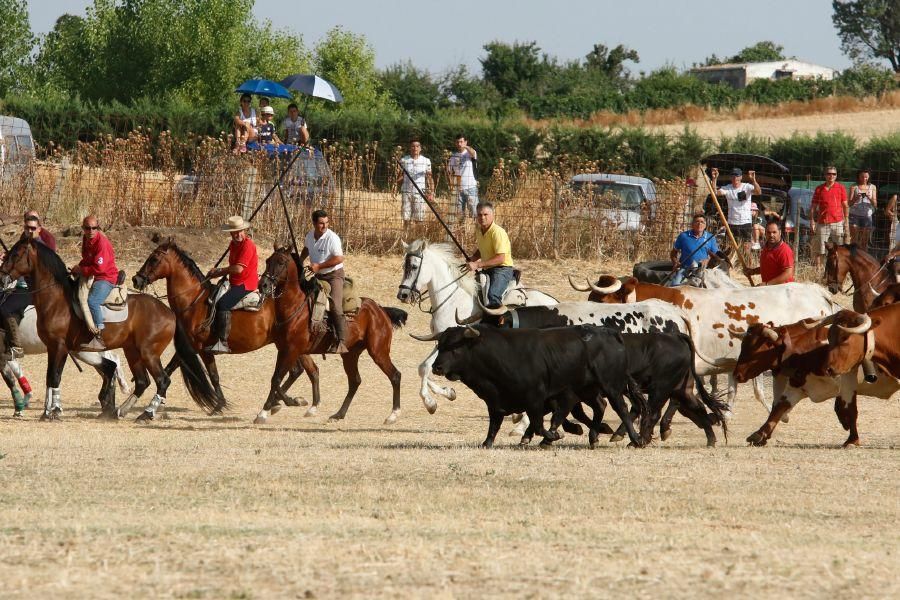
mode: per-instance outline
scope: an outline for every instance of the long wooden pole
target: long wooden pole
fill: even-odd
[[[727,219],[719,203],[715,190],[702,165],[699,165],[701,173],[705,181],[710,194],[712,195],[713,203],[726,230],[727,235],[733,248],[735,249],[743,269],[747,271],[748,267],[745,261],[744,257],[728,224]],[[747,275],[751,288],[756,286],[751,276]]]

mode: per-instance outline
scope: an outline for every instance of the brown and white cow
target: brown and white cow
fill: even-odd
[[[815,373],[833,376],[855,372],[865,358],[870,360],[894,377],[900,377],[900,304],[892,304],[874,309],[863,315],[849,310],[839,311],[831,324],[823,324],[818,330],[820,338],[822,330],[827,332],[826,357]]]
[[[764,446],[772,435],[779,420],[783,419],[799,401],[807,397],[817,403],[835,398],[834,409],[842,426],[850,432],[844,446],[859,445],[857,422],[857,394],[887,399],[900,389],[900,382],[883,371],[875,382],[866,382],[861,371],[839,377],[815,375],[827,359],[827,349],[822,342],[827,336],[827,327],[832,318],[821,321],[809,319],[785,326],[774,327],[756,323],[745,333],[731,333],[736,337],[742,338],[740,355],[733,375],[738,382],[745,382],[769,370],[773,372],[774,403],[766,422],[746,439],[751,445]]]
[[[611,276],[601,276],[597,283],[578,287],[570,276],[570,284],[581,291],[591,290],[589,300],[605,303],[625,303],[654,298],[674,304],[685,312],[691,327],[691,336],[697,352],[696,369],[702,375],[729,374],[728,405],[733,407],[737,387],[731,375],[740,354],[740,342],[729,335],[729,331],[745,332],[751,326],[760,322],[778,325],[792,323],[804,318],[821,319],[842,308],[833,302],[827,290],[817,284],[798,283],[735,289],[703,289],[684,286],[670,287],[640,282],[633,277],[621,281]],[[770,411],[771,407],[765,400],[758,382],[754,380],[754,395]]]

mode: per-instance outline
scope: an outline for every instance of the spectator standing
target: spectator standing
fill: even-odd
[[[753,204],[752,198],[754,194],[760,195],[762,191],[756,179],[755,170],[748,171],[749,183],[742,182],[743,172],[739,167],[731,170],[731,183],[720,188],[716,188],[716,195],[725,198],[728,204],[727,219],[728,224],[736,241],[743,243],[743,250],[745,254],[749,253],[753,229],[753,220],[751,208]],[[715,168],[711,168],[711,177],[713,182],[717,182],[719,171]]]
[[[448,163],[448,169],[451,182],[456,186],[457,198],[460,220],[464,219],[467,214],[472,217],[476,216],[478,201],[478,194],[477,181],[475,175],[475,161],[477,161],[477,151],[469,145],[464,135],[460,133],[455,138],[456,151],[451,156]]]
[[[849,209],[846,190],[842,184],[837,181],[837,170],[835,166],[828,166],[825,170],[825,182],[815,189],[810,210],[810,232],[816,235],[815,245],[813,249],[816,256],[816,269],[821,270],[826,249],[826,243],[830,241],[839,244],[848,242],[849,231],[845,231],[844,225],[849,217]]]
[[[885,209],[885,214],[890,220],[894,233],[893,242],[895,246],[900,245],[900,227],[897,222],[897,216],[896,212],[898,195],[894,193],[890,198]]]
[[[421,224],[424,220],[425,208],[425,202],[416,187],[423,192],[429,201],[433,200],[434,183],[432,175],[432,167],[430,159],[421,154],[421,142],[414,138],[409,142],[409,154],[400,159],[403,168],[412,178],[416,185],[401,171],[399,175],[398,183],[401,184],[401,214],[404,225],[404,234],[408,231],[411,220]]]
[[[793,252],[789,245],[783,241],[780,223],[771,220],[765,227],[766,242],[760,254],[760,261],[758,267],[744,269],[744,274],[749,277],[753,275],[760,274],[762,281],[762,285],[773,285],[793,282],[795,269]]]
[[[848,201],[849,209],[849,226],[851,239],[863,250],[867,250],[873,226],[874,213],[877,208],[877,193],[876,186],[869,183],[870,173],[868,169],[861,169],[857,171],[856,184],[850,188],[850,196]]]
[[[282,126],[284,130],[284,138],[286,144],[305,145],[309,139],[309,135],[305,119],[299,115],[299,111],[298,107],[294,102],[288,105],[288,115],[282,122]]]

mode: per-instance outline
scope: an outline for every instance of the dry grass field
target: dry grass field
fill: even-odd
[[[45,360],[29,356],[24,362],[34,382],[37,398],[23,420],[13,420],[10,403],[0,412],[1,596],[26,598],[139,597],[211,598],[444,597],[652,596],[657,597],[895,597],[900,593],[897,476],[900,471],[900,407],[896,401],[861,400],[860,419],[863,448],[840,450],[844,435],[830,406],[801,403],[766,448],[748,448],[742,440],[762,423],[766,411],[742,389],[728,443],[708,451],[702,432],[678,416],[670,440],[639,451],[605,443],[590,452],[585,439],[567,436],[555,450],[517,449],[506,424],[493,451],[478,449],[487,427],[484,404],[460,384],[456,402],[442,402],[436,415],[427,415],[417,395],[416,366],[430,348],[405,334],[427,330],[427,316],[410,306],[409,327],[395,334],[393,357],[402,374],[403,415],[395,426],[381,425],[390,410],[390,384],[367,357],[361,361],[363,384],[345,422],[326,423],[347,389],[339,359],[320,360],[324,408],[317,417],[303,418],[304,409],[285,408],[264,427],[251,424],[267,389],[275,354],[272,348],[219,361],[233,410],[224,417],[209,417],[194,407],[179,381],[172,385],[163,417],[149,425],[97,422],[96,376],[68,367],[63,380],[64,421],[50,425],[38,422]],[[347,264],[367,295],[393,307],[401,270],[401,257],[352,256]],[[524,261],[528,282],[570,300],[579,297],[565,282],[565,273],[595,274],[597,264]],[[151,246],[141,230],[115,234],[132,274]],[[196,237],[185,241],[205,270],[225,240]],[[62,251],[73,257],[76,238],[66,238]],[[308,399],[309,384],[303,379],[294,391]]]

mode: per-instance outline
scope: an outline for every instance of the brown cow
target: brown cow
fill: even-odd
[[[894,304],[871,310],[866,315],[847,310],[838,312],[831,326],[822,326],[827,332],[827,356],[815,373],[833,376],[854,372],[864,359],[870,359],[893,377],[900,378],[900,342],[897,338],[900,331],[900,304]]]
[[[746,334],[731,332],[734,337],[742,337],[741,353],[733,375],[738,382],[744,382],[769,370],[773,371],[773,386],[775,401],[766,422],[746,440],[753,446],[764,446],[772,435],[777,424],[801,399],[808,397],[814,402],[821,402],[835,397],[834,409],[842,426],[850,432],[844,446],[859,445],[857,422],[857,391],[863,395],[889,399],[900,387],[900,382],[884,373],[874,382],[867,382],[854,376],[835,378],[813,374],[826,359],[827,349],[822,345],[828,331],[810,318],[797,323],[779,327],[757,324],[750,327]],[[844,402],[843,398],[850,398],[850,402]]]

